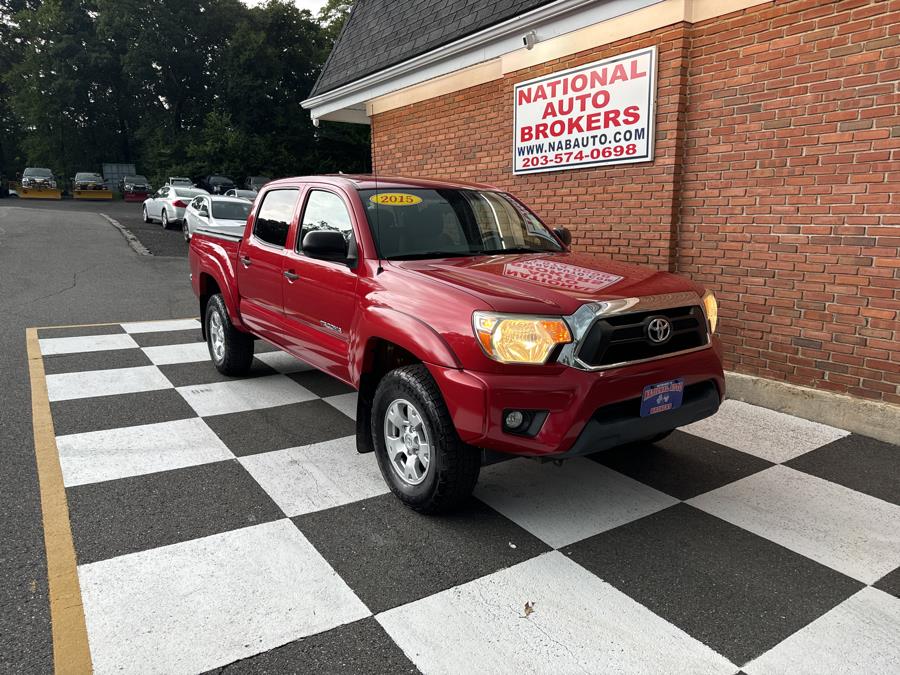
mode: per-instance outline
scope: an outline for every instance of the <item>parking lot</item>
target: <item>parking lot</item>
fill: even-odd
[[[74,665],[87,656],[96,672],[202,672],[220,668],[242,672],[459,672],[461,663],[471,672],[888,673],[900,668],[900,447],[737,401],[726,402],[719,415],[676,432],[663,442],[616,449],[556,466],[518,459],[484,468],[473,500],[454,516],[425,517],[401,507],[385,488],[373,456],[354,451],[355,392],[283,353],[260,344],[250,378],[226,379],[212,367],[195,318],[180,233],[140,222],[140,204],[0,203],[0,232],[10,275],[24,279],[3,301],[17,310],[3,334],[10,374],[8,470],[3,480],[10,541],[22,541],[19,558],[4,566],[4,594],[16,608],[1,632],[32,653],[29,670],[43,670],[47,646],[41,603],[67,619],[52,637]],[[98,211],[122,222],[154,255],[138,256]],[[36,533],[47,538],[52,582],[45,597],[41,578]]]

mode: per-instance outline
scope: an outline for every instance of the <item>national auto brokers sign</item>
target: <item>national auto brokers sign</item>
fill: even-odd
[[[657,48],[653,46],[520,83],[514,89],[514,115],[513,172],[519,174],[652,161],[654,148]]]

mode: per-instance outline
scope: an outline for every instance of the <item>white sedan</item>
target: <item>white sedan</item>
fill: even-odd
[[[165,185],[144,201],[142,215],[145,223],[156,221],[160,222],[165,229],[169,229],[171,225],[183,222],[188,205],[196,196],[209,194],[204,190],[192,188]]]
[[[182,226],[185,242],[190,241],[193,234],[197,229],[209,230],[225,234],[243,235],[245,225],[252,207],[252,202],[242,198],[215,196],[204,194],[196,197],[191,201],[186,210]]]

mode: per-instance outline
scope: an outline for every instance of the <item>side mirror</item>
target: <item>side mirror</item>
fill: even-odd
[[[572,237],[571,232],[565,227],[561,227],[559,228],[554,228],[553,231],[556,236],[560,239],[564,245],[569,246],[571,245]]]
[[[332,230],[316,230],[307,233],[302,242],[302,250],[305,255],[314,258],[332,261],[346,262],[348,258],[348,245],[342,233]]]
[[[203,218],[208,218],[209,214],[208,212],[205,208],[198,211],[198,215]]]

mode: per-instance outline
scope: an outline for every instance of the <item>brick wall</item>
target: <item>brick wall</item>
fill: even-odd
[[[373,162],[380,174],[422,175],[493,183],[517,193],[551,224],[572,228],[576,249],[685,273],[716,290],[721,306],[721,330],[729,369],[900,404],[900,1],[847,0],[835,2],[800,0],[765,5],[693,25],[678,25],[528,69],[476,87],[377,115],[373,119]],[[513,86],[517,82],[653,44],[659,47],[656,159],[653,163],[516,176],[511,175]]]

